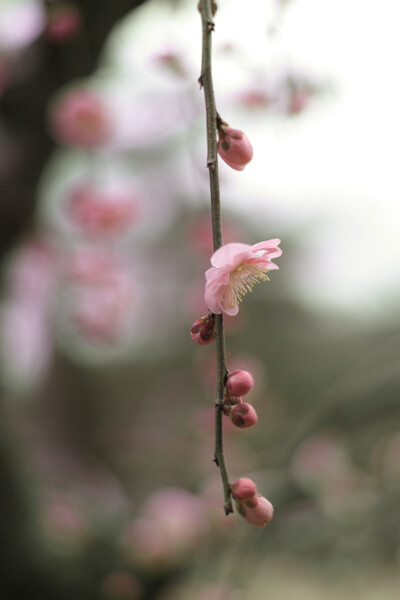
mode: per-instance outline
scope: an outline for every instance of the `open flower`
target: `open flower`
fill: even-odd
[[[251,291],[254,285],[263,281],[270,281],[266,274],[271,270],[280,268],[273,263],[271,259],[278,257],[283,253],[279,247],[280,239],[271,239],[251,246],[246,244],[236,243],[227,244],[218,249],[211,257],[211,268],[206,271],[205,302],[210,311],[216,314],[224,313],[231,316],[237,315],[239,308],[239,303],[244,295]]]

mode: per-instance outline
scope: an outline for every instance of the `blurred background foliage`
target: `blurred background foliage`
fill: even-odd
[[[291,597],[396,597],[400,539],[399,331],[395,315],[375,319],[318,301],[319,272],[329,268],[337,255],[316,259],[307,243],[316,249],[324,227],[320,214],[302,206],[304,190],[279,212],[268,182],[262,143],[291,133],[301,136],[313,111],[327,119],[337,99],[336,81],[286,61],[275,42],[284,31],[286,14],[302,0],[258,2],[243,16],[241,27],[251,24],[252,44],[234,28],[241,2],[232,1],[218,10],[215,41],[217,102],[224,118],[255,140],[256,159],[246,169],[246,179],[221,165],[225,241],[255,242],[282,236],[284,253],[271,280],[246,299],[237,318],[227,318],[228,367],[250,369],[256,382],[250,398],[260,417],[256,427],[241,432],[225,422],[226,455],[232,479],[249,475],[275,506],[275,517],[265,530],[253,529],[236,515],[224,518],[220,482],[213,462],[214,346],[195,347],[188,334],[191,323],[205,312],[202,281],[212,252],[208,204],[203,101],[196,82],[200,63],[200,20],[194,2],[81,1],[1,0],[0,9],[0,168],[2,280],[1,331],[0,477],[2,560],[0,583],[2,599],[32,598],[233,600],[238,598]],[[310,303],[295,279],[313,271],[316,301]],[[327,220],[338,217],[331,197]]]

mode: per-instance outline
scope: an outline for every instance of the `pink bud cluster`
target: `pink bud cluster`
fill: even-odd
[[[235,502],[236,507],[240,515],[249,523],[258,527],[263,527],[272,519],[274,510],[272,504],[265,498],[257,492],[256,485],[250,478],[240,478],[230,485],[231,494]]]
[[[234,425],[240,428],[246,428],[252,426],[257,422],[258,418],[257,414],[253,406],[247,402],[243,402],[242,396],[248,393],[252,388],[254,384],[253,376],[248,371],[240,370],[235,370],[228,375],[225,388],[225,395],[223,409],[226,415],[230,417]]]
[[[191,328],[190,333],[192,340],[196,343],[200,345],[205,345],[209,344],[213,342],[215,338],[215,316],[211,313],[198,319],[194,322]]]

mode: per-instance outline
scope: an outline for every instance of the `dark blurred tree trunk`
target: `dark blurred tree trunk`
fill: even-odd
[[[115,23],[133,9],[142,4],[146,0],[82,0],[78,3],[83,15],[83,26],[78,36],[71,42],[57,45],[46,41],[43,36],[26,50],[16,66],[19,71],[17,79],[0,99],[0,161],[4,160],[0,172],[0,259],[11,248],[17,239],[32,229],[34,217],[36,189],[40,175],[54,145],[46,130],[46,112],[49,101],[58,89],[72,80],[90,75],[96,67],[98,58],[108,34]],[[64,585],[62,594],[57,583],[48,580],[48,570],[35,564],[34,537],[32,533],[31,512],[24,488],[23,460],[15,455],[15,448],[19,445],[13,433],[1,431],[0,442],[0,470],[2,486],[0,496],[0,514],[7,517],[0,520],[0,531],[3,544],[4,556],[1,572],[0,597],[9,600],[30,597],[61,599],[74,597],[75,588]],[[1,422],[9,424],[13,420],[4,416],[5,406],[0,398]]]
[[[55,92],[62,86],[74,79],[90,75],[96,67],[98,58],[108,34],[115,23],[133,9],[144,3],[146,0],[81,0],[76,3],[83,13],[83,25],[79,34],[72,42],[61,44],[48,43],[43,37],[27,49],[17,68],[24,71],[20,77],[20,81],[11,86],[0,100],[0,122],[3,129],[0,133],[4,138],[0,151],[7,155],[7,167],[0,171],[0,258],[10,248],[18,237],[31,229],[34,217],[36,188],[42,170],[53,148],[53,143],[46,131],[45,122],[48,103]]]

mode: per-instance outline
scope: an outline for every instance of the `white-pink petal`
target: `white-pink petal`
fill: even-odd
[[[230,266],[239,264],[245,257],[251,256],[251,252],[252,248],[250,245],[241,243],[228,243],[215,251],[211,258],[211,263],[213,267],[220,268],[225,266],[230,265]]]

